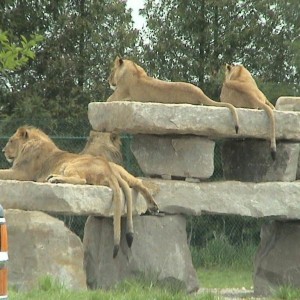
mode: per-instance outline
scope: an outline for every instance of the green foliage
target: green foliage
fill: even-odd
[[[89,102],[105,100],[111,92],[107,81],[113,59],[117,54],[126,55],[130,54],[133,50],[138,33],[133,29],[131,16],[126,9],[126,2],[117,0],[109,1],[95,1],[89,0],[71,1],[57,1],[43,0],[38,2],[34,1],[18,1],[4,0],[0,7],[1,16],[0,23],[0,28],[7,28],[11,35],[15,36],[19,35],[28,38],[29,32],[37,32],[46,37],[37,52],[35,59],[21,72],[10,74],[6,79],[5,84],[0,85],[0,101],[1,109],[0,114],[4,117],[18,118],[23,115],[28,118],[38,114],[41,118],[56,120],[60,119],[67,120],[70,128],[75,133],[78,126],[78,120],[87,120],[87,108]],[[9,125],[12,119],[7,119]],[[55,127],[56,123],[49,125]]]
[[[21,45],[15,44],[17,43],[10,42],[8,37],[8,33],[0,30],[0,73],[3,73],[7,71],[11,71],[20,69],[24,65],[31,59],[35,59],[35,53],[33,50],[34,47],[44,39],[41,35],[32,35],[30,40],[28,41],[25,36],[21,35]]]

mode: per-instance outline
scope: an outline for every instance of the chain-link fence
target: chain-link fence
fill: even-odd
[[[259,242],[259,236],[262,220],[248,217],[213,215],[206,215],[202,216],[191,216],[187,217],[187,228],[188,242],[192,251],[195,266],[211,266],[223,264],[226,260],[226,264],[237,262],[237,257],[249,256],[247,262],[248,263],[256,248]],[[72,152],[80,152],[84,147],[89,134],[82,136],[59,136],[50,134],[55,143],[62,149]],[[130,135],[121,135],[122,145],[122,151],[124,162],[124,167],[135,176],[141,176],[142,173],[130,149],[130,145],[132,138]],[[60,219],[74,232],[82,239],[86,217],[82,216],[55,216]],[[215,170],[213,175],[210,180],[223,180],[223,175],[221,157],[221,142],[216,142],[215,153]],[[0,168],[6,168],[10,167],[2,154],[0,160]],[[0,136],[0,147],[3,148],[9,137],[7,136]]]

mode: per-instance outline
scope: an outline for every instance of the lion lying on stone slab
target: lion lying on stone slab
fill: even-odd
[[[19,128],[10,138],[3,150],[6,158],[13,166],[9,169],[4,169],[0,170],[0,179],[7,180],[15,180],[45,182],[56,183],[87,184],[109,186],[113,192],[114,216],[114,241],[113,258],[117,255],[120,243],[121,221],[121,196],[120,187],[123,191],[125,196],[127,207],[127,225],[126,238],[128,246],[131,247],[133,239],[132,202],[132,197],[130,187],[134,188],[142,194],[148,202],[150,210],[154,211],[158,210],[156,202],[141,181],[130,174],[122,167],[112,162],[109,162],[101,156],[95,156],[70,153],[59,149],[49,137],[43,132],[35,127],[25,126]]]
[[[204,94],[204,92],[199,88],[192,84],[184,82],[168,82],[153,78],[148,76],[144,69],[133,62],[129,60],[125,60],[121,58],[117,57],[114,62],[114,66],[108,79],[110,87],[115,91],[107,100],[107,102],[118,101],[130,101],[149,102],[164,103],[183,104],[181,103],[215,106],[220,107],[225,107],[229,108],[233,116],[236,133],[238,133],[239,125],[238,116],[235,107],[231,104],[214,101]]]
[[[240,65],[228,65],[228,63],[225,67],[225,79],[222,88],[220,98],[222,102],[230,103],[236,107],[240,108],[263,109],[267,114],[270,121],[270,131],[271,151],[271,155],[274,161],[276,157],[276,145],[275,124],[275,120],[273,111],[275,107],[268,100],[264,94],[259,89],[254,79],[248,70],[244,66]]]

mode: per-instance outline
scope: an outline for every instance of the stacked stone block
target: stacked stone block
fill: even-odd
[[[221,108],[186,105],[173,105],[145,103],[90,103],[89,108],[89,118],[94,130],[133,133],[132,151],[145,175],[152,177],[160,177],[167,179],[201,180],[210,178],[213,173],[214,153],[214,140],[223,138],[222,155],[222,165],[225,180],[257,183],[266,182],[275,183],[269,187],[269,195],[262,196],[262,202],[266,201],[265,197],[276,197],[271,195],[276,189],[274,184],[280,182],[293,182],[299,178],[300,126],[300,113],[296,112],[300,109],[299,98],[279,98],[274,114],[276,123],[277,154],[276,161],[272,160],[270,153],[269,130],[269,120],[265,111],[238,109],[240,127],[239,134],[235,134],[233,129],[229,111]],[[260,257],[260,253],[268,254],[269,242],[264,240],[264,236],[262,232],[262,242],[255,261],[254,272],[254,287],[257,294],[267,294],[272,292],[268,285],[268,272],[263,272],[265,257]],[[299,283],[289,277],[289,282],[279,281],[283,283]],[[243,201],[240,193],[237,205]],[[296,272],[295,276],[300,278],[300,273]],[[180,194],[186,201],[186,195]],[[284,273],[285,263],[281,269]],[[264,282],[263,286],[256,283]],[[267,207],[267,211],[273,211]]]

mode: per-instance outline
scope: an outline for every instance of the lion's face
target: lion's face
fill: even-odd
[[[114,90],[116,89],[118,82],[118,81],[122,74],[122,67],[124,63],[123,59],[116,57],[115,62],[114,60],[114,65],[109,76],[108,81],[111,89]]]
[[[4,154],[8,162],[13,163],[14,161],[19,155],[22,149],[24,144],[26,141],[26,137],[19,131],[17,131],[13,136],[12,135],[3,149]]]

